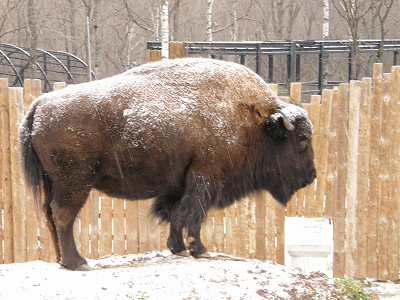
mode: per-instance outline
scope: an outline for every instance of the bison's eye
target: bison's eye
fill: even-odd
[[[301,136],[298,141],[299,149],[300,152],[304,152],[307,148],[309,143],[309,141],[307,137]]]

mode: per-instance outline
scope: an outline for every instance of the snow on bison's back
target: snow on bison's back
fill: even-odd
[[[96,188],[113,196],[136,199],[156,197],[152,212],[163,220],[172,223],[168,246],[175,253],[183,253],[186,248],[182,239],[182,229],[186,227],[190,236],[188,249],[193,256],[200,256],[206,252],[199,235],[201,223],[209,207],[224,207],[256,190],[267,189],[279,202],[286,203],[296,190],[312,182],[315,176],[311,143],[312,126],[304,110],[296,106],[282,102],[255,73],[241,65],[216,60],[188,58],[147,64],[106,79],[72,86],[41,96],[33,103],[21,129],[21,140],[25,170],[28,178],[35,187],[43,179],[47,191],[45,205],[50,223],[53,230],[61,262],[72,270],[85,263],[76,250],[70,230],[77,213],[84,203],[91,188]]]

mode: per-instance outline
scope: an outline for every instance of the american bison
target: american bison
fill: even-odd
[[[155,198],[151,212],[161,220],[171,223],[167,246],[175,254],[201,257],[206,255],[206,249],[200,239],[200,226],[210,207],[223,208],[257,190],[267,190],[284,205],[295,191],[311,183],[316,175],[313,159],[311,122],[302,108],[282,101],[275,95],[260,77],[246,67],[233,63],[201,58],[187,58],[146,64],[109,78],[76,85],[42,95],[32,104],[24,119],[20,132],[23,164],[27,181],[31,184],[37,197],[40,188],[45,196],[43,205],[60,263],[68,269],[85,269],[86,262],[77,251],[73,236],[73,224],[92,187],[114,197],[130,199]],[[182,235],[183,227],[188,231],[188,245],[185,245]]]

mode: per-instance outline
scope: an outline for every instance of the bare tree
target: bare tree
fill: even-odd
[[[33,0],[28,0],[27,5],[28,30],[30,38],[30,48],[33,49],[37,49],[38,47],[38,14],[35,1]],[[32,51],[29,63],[30,74],[30,78],[34,78],[35,76],[36,52]]]
[[[329,38],[330,28],[330,11],[329,0],[322,0],[323,2],[323,20],[322,33],[322,37],[324,40]]]
[[[10,21],[10,17],[12,16],[12,13],[18,10],[20,5],[23,2],[20,0],[8,0],[0,2],[0,39],[6,37],[4,36],[10,35],[16,32],[18,32],[25,28],[22,26],[10,27],[6,26],[9,25]]]
[[[152,33],[156,32],[155,31],[153,24],[137,13],[129,4],[128,0],[123,0],[123,4],[125,9],[128,15],[129,21],[145,31]]]
[[[363,0],[332,0],[333,5],[338,13],[345,21],[352,40],[351,53],[351,64],[352,68],[351,77],[353,79],[359,78],[360,66],[360,59],[358,45],[360,36],[359,27],[361,21],[367,14],[372,8],[371,3]]]
[[[389,15],[392,10],[391,9],[394,3],[394,0],[376,0],[372,2],[372,12],[374,17],[375,15],[379,22],[380,43],[378,52],[377,57],[379,61],[382,61],[383,57],[383,50],[385,38],[387,31],[385,27],[387,19]]]
[[[214,0],[207,0],[207,41],[213,41],[213,19],[212,21],[213,13],[213,8]]]
[[[168,59],[169,55],[169,13],[168,0],[161,0],[160,5],[160,14],[161,34],[161,47],[162,47],[161,51],[161,55],[162,59]]]

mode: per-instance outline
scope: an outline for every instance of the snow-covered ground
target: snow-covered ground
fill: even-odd
[[[91,271],[69,271],[62,268],[57,264],[38,261],[26,263],[0,265],[0,299],[108,299],[288,299],[337,299],[332,281],[325,276],[319,273],[302,274],[300,271],[272,263],[255,260],[243,260],[217,254],[212,254],[212,259],[201,259],[197,260],[189,257],[180,257],[173,255],[168,251],[147,253],[142,255],[114,256],[97,260],[90,260],[88,264],[95,269]]]

